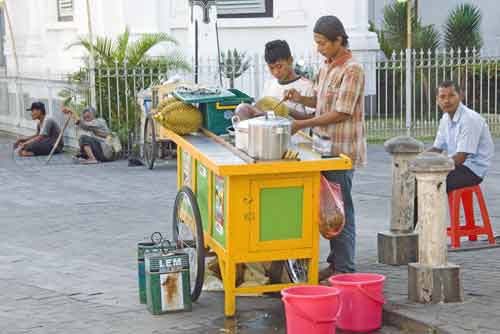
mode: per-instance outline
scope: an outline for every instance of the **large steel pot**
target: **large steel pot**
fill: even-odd
[[[267,115],[248,120],[249,137],[248,138],[248,155],[255,159],[262,160],[276,160],[281,159],[289,147],[291,136],[291,121],[287,118],[275,116],[271,111],[265,114]]]

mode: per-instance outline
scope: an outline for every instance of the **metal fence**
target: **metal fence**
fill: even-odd
[[[395,52],[388,58],[381,53],[374,58],[362,59],[367,75],[367,94],[365,98],[365,119],[369,137],[373,139],[383,139],[402,134],[410,134],[421,137],[434,137],[441,115],[436,100],[436,87],[444,80],[455,80],[462,86],[465,104],[483,115],[488,122],[493,133],[500,136],[500,115],[498,109],[500,97],[498,86],[500,70],[500,57],[483,56],[479,50],[415,50]],[[137,100],[137,92],[170,77],[175,73],[191,83],[196,80],[203,85],[228,87],[233,80],[234,86],[252,96],[260,96],[265,83],[271,76],[263,59],[259,56],[248,57],[248,69],[240,76],[230,79],[230,69],[225,68],[225,75],[219,73],[218,62],[214,59],[201,59],[198,63],[197,72],[175,71],[166,67],[142,67],[129,68],[125,66],[105,67],[99,68],[96,73],[98,108],[102,114],[107,114],[110,122],[121,122],[117,126],[127,125],[125,132],[137,127],[137,108],[134,104]],[[297,69],[314,79],[322,63],[321,59],[316,55],[307,55],[302,57],[297,57]],[[235,64],[233,68],[238,69],[239,64]]]
[[[500,57],[482,56],[483,53],[474,49],[456,50],[417,50],[394,52],[389,59],[378,59],[377,64],[377,95],[369,97],[366,118],[369,133],[371,137],[387,137],[399,133],[409,132],[416,136],[434,136],[441,117],[441,113],[436,102],[436,89],[441,81],[448,80],[454,80],[462,87],[464,104],[481,114],[488,121],[491,131],[497,135],[500,135],[500,115],[498,109],[500,97],[499,91]]]
[[[421,137],[431,137],[435,135],[441,114],[436,102],[435,91],[440,82],[446,79],[456,80],[462,85],[465,104],[483,115],[489,124],[492,133],[500,135],[499,91],[500,57],[483,56],[483,51],[467,50],[415,50],[395,52],[387,59],[381,52],[375,57],[359,58],[365,67],[367,76],[367,87],[365,101],[365,119],[370,139],[383,139],[406,133]],[[132,150],[132,143],[137,142],[141,129],[142,109],[140,105],[140,97],[148,88],[176,75],[189,82],[198,81],[202,85],[228,87],[232,80],[235,87],[254,97],[261,96],[264,83],[272,78],[262,57],[256,55],[248,58],[248,69],[240,76],[231,78],[231,68],[226,66],[223,75],[219,73],[218,62],[214,59],[200,59],[196,71],[177,71],[166,65],[128,67],[127,64],[110,66],[98,65],[95,71],[95,88],[96,104],[99,115],[107,120],[109,126],[119,134],[126,147]],[[76,74],[56,76],[52,74],[32,76],[24,75],[17,78],[0,75],[0,124],[9,121],[14,127],[24,123],[30,116],[23,111],[34,100],[47,101],[50,113],[61,119],[62,115],[56,112],[62,103],[61,90],[73,96],[72,103],[74,108],[82,108],[90,103],[90,69],[83,69]],[[298,70],[314,79],[322,63],[318,55],[296,56]]]
[[[88,105],[90,100],[90,91],[88,81],[83,80],[78,83],[72,82],[66,74],[56,74],[48,72],[41,74],[31,74],[25,73],[18,76],[9,76],[6,71],[0,69],[0,129],[9,132],[17,134],[32,134],[36,124],[32,121],[30,112],[25,110],[30,106],[32,102],[39,101],[43,102],[46,107],[47,114],[53,118],[62,126],[64,123],[64,115],[60,112],[62,108],[65,99],[71,98],[71,102],[76,111],[81,111],[81,106]],[[64,135],[65,143],[75,146],[78,135],[78,130],[71,121]]]

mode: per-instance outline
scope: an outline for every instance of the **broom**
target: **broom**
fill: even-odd
[[[64,132],[68,125],[72,115],[68,115],[68,116],[58,137],[51,150],[51,151],[48,156],[47,160],[45,164],[49,163],[59,144],[64,134]],[[69,89],[69,91],[67,91],[63,94],[60,93],[60,96],[64,97],[63,104],[64,107],[69,107],[73,98],[74,93],[72,89]]]
[[[65,130],[67,127],[71,118],[72,117],[68,116],[61,131],[52,148],[51,151],[48,156],[46,163],[47,164],[49,163],[61,140]]]

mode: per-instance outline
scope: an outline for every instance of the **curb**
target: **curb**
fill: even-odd
[[[400,329],[406,331],[404,332],[419,334],[452,334],[452,333],[430,324],[410,317],[402,313],[397,311],[397,304],[391,304],[389,303],[384,305],[383,310],[383,324],[392,326]]]

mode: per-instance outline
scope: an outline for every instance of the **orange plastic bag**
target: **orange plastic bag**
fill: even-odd
[[[329,181],[325,176],[321,176],[320,193],[320,212],[319,229],[322,236],[327,239],[332,239],[341,233],[345,224],[345,217],[343,199],[340,185]]]

